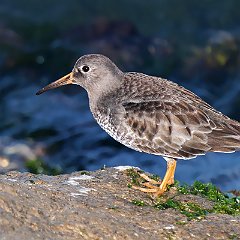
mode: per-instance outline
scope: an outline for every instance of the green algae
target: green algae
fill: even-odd
[[[132,200],[132,203],[137,206],[146,206],[147,204],[142,200],[138,200],[134,199],[136,200]]]
[[[173,186],[176,190],[176,195],[173,197],[166,199],[166,192],[164,196],[160,197],[153,203],[152,207],[161,210],[170,209],[174,209],[186,216],[188,220],[200,220],[204,218],[207,214],[212,213],[216,213],[232,215],[240,215],[240,197],[237,195],[231,194],[233,195],[226,194],[220,191],[217,187],[210,183],[203,183],[196,181],[191,185],[183,184],[182,186],[177,180]],[[182,202],[175,199],[175,196],[181,195],[197,195],[205,198],[213,202],[213,206],[207,209],[194,202]],[[130,188],[132,185],[139,186],[146,181],[139,175],[136,169],[132,168],[127,170],[127,174],[131,179],[131,184],[127,184]],[[150,206],[142,200],[132,200],[132,204],[139,206]],[[158,181],[159,177],[155,175],[153,176],[148,176],[151,178]],[[169,186],[168,190],[171,188]],[[233,193],[237,191],[232,191]]]
[[[197,219],[201,219],[206,216],[206,215],[208,212],[207,210],[203,208],[199,205],[195,203],[191,202],[184,202],[177,201],[173,199],[168,199],[167,201],[160,203],[162,202],[158,202],[154,207],[161,210],[168,209],[170,208],[178,210],[181,214],[185,215],[188,219],[188,220]]]
[[[127,176],[129,176],[131,179],[131,184],[128,184],[128,186],[130,189],[132,185],[138,186],[142,185],[140,184],[146,181],[139,175],[140,172],[144,172],[142,171],[137,171],[136,169],[132,168],[131,168],[126,170]]]
[[[210,210],[210,212],[227,214],[232,215],[240,215],[240,200],[239,196],[236,196],[230,197],[226,194],[222,193],[217,187],[210,183],[202,183],[198,181],[195,181],[192,186],[186,185],[180,186],[178,182],[177,184],[177,188],[180,193],[185,194],[201,195],[214,202],[215,203],[212,210]]]

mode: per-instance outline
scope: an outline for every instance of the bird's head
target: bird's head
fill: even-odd
[[[123,73],[110,59],[102,55],[98,54],[92,54],[88,55],[85,55],[78,59],[71,73],[70,73],[56,81],[46,86],[40,90],[36,94],[38,95],[42,93],[51,89],[59,87],[64,85],[73,84],[79,85],[86,89],[89,94],[94,94],[102,92],[102,90],[106,91],[111,88],[117,86],[120,81],[121,81]]]

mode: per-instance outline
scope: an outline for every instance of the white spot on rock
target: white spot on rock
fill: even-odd
[[[80,196],[84,196],[88,195],[88,192],[92,191],[96,191],[96,190],[92,188],[87,188],[82,186],[76,190],[79,192],[75,193],[77,192],[74,193],[70,193],[71,196],[75,197]]]
[[[9,178],[7,180],[12,182],[16,182],[18,180]]]
[[[117,174],[113,174],[112,177],[116,179],[118,179],[118,175]]]
[[[79,193],[71,193],[69,194],[73,197],[76,197],[82,195]]]
[[[170,225],[165,227],[164,228],[164,229],[169,230],[175,229],[175,226],[174,225]]]
[[[89,195],[87,194],[91,191],[96,191],[96,190],[92,188],[88,188],[80,185],[79,180],[81,181],[90,180],[94,178],[94,177],[87,175],[82,175],[78,176],[74,176],[69,178],[65,183],[72,186],[78,186],[75,190],[78,192],[73,192],[69,194],[74,197],[80,196],[84,196]]]
[[[80,176],[74,176],[69,178],[66,182],[68,185],[76,186],[79,185],[79,182],[75,180],[89,180],[94,178],[94,177],[87,175],[82,175]]]
[[[79,185],[79,182],[76,181],[70,178],[65,182],[69,185],[75,186]]]
[[[125,170],[134,168],[135,169],[140,169],[138,167],[130,166],[118,166],[113,168],[116,169],[120,171],[125,171]]]
[[[79,193],[84,195],[85,193],[85,195],[89,193],[88,192],[92,191],[96,191],[96,190],[92,188],[81,187],[78,189]]]

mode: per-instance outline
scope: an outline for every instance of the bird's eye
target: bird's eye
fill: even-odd
[[[86,66],[82,66],[82,70],[83,72],[87,72],[91,69],[89,67],[85,65]]]

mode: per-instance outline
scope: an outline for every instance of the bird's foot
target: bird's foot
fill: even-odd
[[[175,182],[171,182],[171,184],[168,184],[164,186],[165,185],[159,184],[157,185],[159,186],[154,185],[150,184],[152,183],[146,182],[142,184],[145,187],[133,186],[131,187],[134,189],[139,190],[146,193],[150,193],[153,194],[154,197],[158,197],[162,195],[167,189],[168,186],[173,184]]]
[[[176,161],[174,160],[169,160],[167,163],[167,171],[162,181],[157,181],[151,178],[147,175],[143,173],[136,172],[139,176],[140,177],[146,181],[147,182],[140,183],[141,187],[137,186],[132,186],[133,189],[136,189],[141,191],[144,192],[153,194],[156,198],[162,195],[168,188],[168,186],[174,184],[174,176],[176,165]]]
[[[139,190],[146,193],[156,193],[157,192],[157,188],[156,190],[157,186],[156,188],[152,188],[151,186],[151,188],[147,188],[135,186],[132,186],[133,189]]]
[[[158,197],[162,195],[167,189],[167,187],[173,184],[174,184],[174,180],[173,183],[171,180],[171,184],[165,184],[167,185],[159,184],[157,185],[159,186],[154,185],[150,184],[152,183],[146,182],[142,184],[145,187],[133,186],[132,187],[133,189],[140,190],[140,191],[153,194],[154,197]]]
[[[152,178],[151,178],[147,175],[144,173],[138,173],[140,177],[144,179],[145,181],[146,179],[146,182],[142,184],[144,185],[148,183],[152,185],[151,186],[157,185],[161,185],[162,181],[157,181]]]
[[[151,178],[147,175],[144,173],[139,173],[136,169],[135,171],[139,176],[140,177],[146,181],[146,182],[141,183],[140,185],[144,187],[142,187],[133,185],[132,188],[135,189],[142,191],[142,192],[151,193],[155,195],[156,193],[160,192],[162,183],[162,181],[157,181]]]

